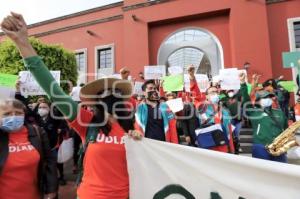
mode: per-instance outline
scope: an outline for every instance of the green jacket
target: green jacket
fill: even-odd
[[[253,106],[250,101],[250,98],[247,91],[247,85],[242,83],[241,88],[241,93],[243,98],[243,102],[245,110],[244,113],[246,113],[247,118],[250,119],[253,130],[253,143],[266,145],[272,143],[274,139],[288,127],[287,119],[284,114],[280,109],[273,109],[271,108],[262,110],[264,109],[257,107]]]

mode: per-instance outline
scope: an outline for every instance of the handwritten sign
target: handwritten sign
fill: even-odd
[[[199,89],[200,89],[201,92],[205,92],[210,85],[210,83],[207,75],[203,74],[195,74],[195,78]],[[186,92],[190,92],[190,82],[189,75],[185,74],[184,77],[184,84],[185,90]]]
[[[183,75],[170,75],[172,76],[167,76],[163,78],[164,82],[163,83],[163,87],[164,91],[168,92],[169,90],[169,92],[176,91],[181,91],[183,90],[183,86],[184,82]]]
[[[176,75],[183,74],[183,68],[179,66],[171,66],[173,67],[169,67],[168,70],[169,74],[172,75]]]
[[[0,77],[0,86],[3,87],[15,88],[15,85],[18,78],[18,76],[16,75],[6,74],[2,74],[1,72]]]
[[[182,98],[175,98],[177,99],[168,100],[166,103],[169,107],[172,112],[175,113],[180,111],[183,110],[184,106],[183,103]]]
[[[136,81],[134,85],[134,94],[142,95],[143,93],[142,88],[142,84],[143,86],[144,82],[140,82]]]
[[[33,95],[31,96],[38,95],[45,95],[45,93],[42,89],[38,84],[35,79],[29,71],[22,71],[19,73],[20,79],[20,83],[21,94],[24,96]],[[55,80],[59,83],[60,83],[60,71],[50,71]],[[50,82],[49,83],[50,85]]]
[[[226,90],[236,90],[240,89],[240,85],[239,72],[237,69],[238,68],[230,68],[226,69],[221,69],[220,72],[221,85],[221,89]]]
[[[160,65],[156,66],[145,66],[144,69],[144,75],[146,80],[153,79],[162,79],[166,74],[166,69],[165,65]]]

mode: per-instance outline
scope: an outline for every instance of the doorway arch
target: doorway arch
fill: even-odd
[[[167,67],[174,66],[182,66],[185,72],[188,65],[193,64],[196,69],[196,73],[202,74],[206,74],[210,76],[214,76],[218,74],[220,69],[224,69],[223,49],[219,40],[214,34],[205,29],[194,27],[187,27],[185,28],[179,29],[169,35],[162,43],[159,49],[158,54],[157,61],[158,65],[166,65]]]

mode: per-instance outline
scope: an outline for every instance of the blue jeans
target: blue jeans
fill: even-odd
[[[233,119],[231,122],[231,124],[235,126],[235,128],[233,132],[233,135],[238,139],[239,139],[240,131],[242,126],[242,122],[238,120]]]
[[[287,163],[287,157],[286,153],[279,156],[274,156],[269,153],[266,149],[264,145],[260,144],[253,144],[252,151],[252,157],[253,157],[261,159],[269,160],[274,161],[285,163]]]

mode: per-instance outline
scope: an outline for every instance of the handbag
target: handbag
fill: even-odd
[[[223,131],[222,126],[221,124],[214,124],[201,128],[196,129],[195,132],[197,137],[197,141],[200,148],[209,148],[217,146],[221,146],[226,145],[226,138]]]
[[[71,159],[73,157],[74,149],[74,143],[73,138],[67,138],[69,139],[64,139],[60,146],[58,150],[58,154],[57,161],[59,163],[64,163]]]

